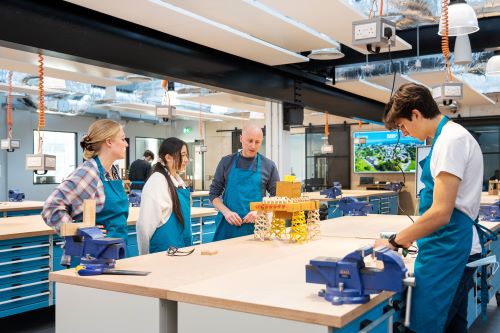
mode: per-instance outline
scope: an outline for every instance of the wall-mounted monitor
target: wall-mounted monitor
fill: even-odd
[[[418,147],[417,148],[417,160],[416,181],[416,187],[415,185],[416,191],[416,197],[419,198],[420,192],[424,187],[423,181],[422,183],[420,179],[420,178],[422,174],[422,169],[418,163],[426,158],[430,152],[431,146],[420,146]]]
[[[394,173],[403,171],[406,173],[414,173],[416,170],[416,147],[424,145],[424,142],[411,137],[405,137],[398,131],[379,131],[375,132],[353,132],[354,152],[354,173]]]

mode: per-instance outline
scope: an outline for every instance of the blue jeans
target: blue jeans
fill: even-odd
[[[476,268],[465,267],[450,309],[448,314],[445,332],[454,333],[466,333],[468,325],[467,319],[468,297],[469,290],[474,286],[473,276],[476,270]],[[481,258],[481,254],[474,254],[469,257],[468,262],[472,262]]]

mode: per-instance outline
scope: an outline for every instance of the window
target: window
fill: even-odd
[[[56,184],[61,183],[63,179],[67,177],[76,167],[76,162],[77,158],[76,153],[76,133],[72,132],[40,131],[41,137],[43,141],[43,149],[42,153],[56,156],[56,171],[49,171],[44,175],[33,174],[33,184]],[[38,153],[38,130],[33,130],[33,141],[34,153]]]

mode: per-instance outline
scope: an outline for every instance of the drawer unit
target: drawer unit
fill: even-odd
[[[196,245],[201,244],[201,233],[196,233],[198,234],[193,234],[193,245]]]
[[[202,197],[201,207],[213,208],[213,206],[211,202],[210,201],[208,196],[203,196],[205,197]]]
[[[41,236],[28,238],[0,241],[0,317],[8,316],[14,314],[23,312],[49,305],[50,292],[48,276],[50,269],[50,259],[51,261],[49,236]]]
[[[213,238],[215,233],[216,227],[215,216],[211,216],[203,218],[202,225],[202,243],[209,243],[213,241]]]
[[[373,214],[379,214],[383,213],[381,211],[383,206],[382,205],[382,201],[380,197],[369,197],[369,202],[371,206],[370,209],[370,213]]]
[[[331,201],[329,202],[328,203],[328,216],[327,214],[328,219],[335,218],[343,216],[342,212],[339,208],[339,206],[338,201]]]
[[[196,196],[197,197],[192,197],[192,207],[201,207],[202,203],[202,197]]]
[[[137,235],[136,226],[131,225],[133,226],[128,226],[128,236],[126,253],[126,257],[133,257],[138,255]]]

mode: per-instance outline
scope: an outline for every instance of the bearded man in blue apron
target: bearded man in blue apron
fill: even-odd
[[[276,194],[276,183],[280,179],[275,163],[258,153],[263,140],[263,134],[261,129],[255,125],[251,124],[244,127],[240,138],[242,151],[223,157],[219,163],[210,188],[209,198],[213,205],[219,212],[216,218],[216,231],[214,237],[214,241],[249,235],[254,232],[254,224],[256,217],[256,212],[249,210],[250,202],[260,202],[267,192],[272,196]]]
[[[377,240],[374,246],[386,246],[394,249],[408,247],[417,240],[418,252],[414,269],[416,285],[412,299],[411,312],[411,329],[417,333],[438,332],[467,332],[467,295],[473,284],[473,268],[466,267],[467,263],[480,258],[481,248],[475,224],[479,211],[483,174],[483,158],[481,150],[477,142],[467,130],[441,114],[427,87],[413,83],[409,83],[401,86],[393,96],[385,108],[384,120],[386,128],[393,129],[399,128],[404,136],[408,135],[421,140],[432,139],[432,147],[427,158],[420,163],[422,170],[421,180],[425,186],[420,193],[419,213],[421,216],[413,224],[388,240]]]

